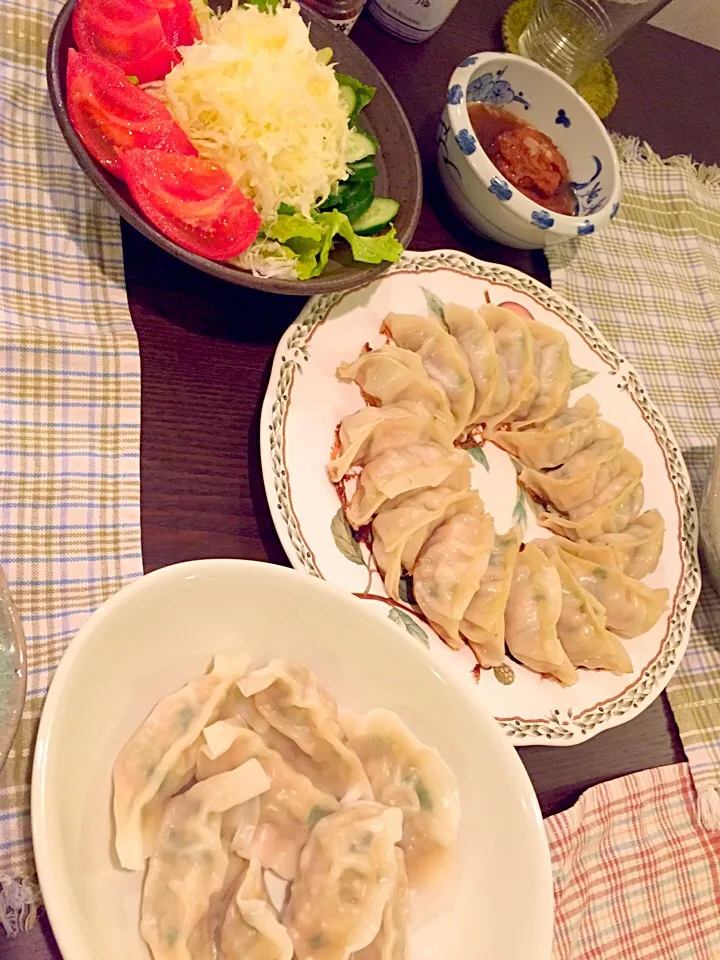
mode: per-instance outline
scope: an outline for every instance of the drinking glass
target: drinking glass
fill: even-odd
[[[537,0],[536,6],[529,22],[519,39],[519,50],[522,55],[543,65],[571,83],[578,79],[591,64],[600,60],[624,38],[628,31],[666,5],[670,0]]]

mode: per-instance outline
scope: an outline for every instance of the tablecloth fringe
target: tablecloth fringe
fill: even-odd
[[[720,788],[713,785],[704,785],[699,788],[697,805],[699,821],[706,830],[720,830]]]
[[[0,922],[9,938],[28,931],[34,926],[41,903],[40,891],[37,883],[26,878],[1,874],[0,879]]]
[[[612,139],[621,161],[645,163],[649,165],[667,167],[689,171],[693,173],[699,182],[712,187],[720,187],[720,166],[695,163],[689,155],[678,155],[667,158],[660,157],[647,142],[642,142],[636,137],[627,137],[612,133]]]

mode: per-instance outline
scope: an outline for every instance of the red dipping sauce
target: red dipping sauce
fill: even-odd
[[[570,184],[567,162],[550,138],[507,110],[478,103],[470,103],[468,107],[469,117],[478,141],[500,173],[523,194],[540,205],[556,213],[568,215],[576,215],[576,199]]]

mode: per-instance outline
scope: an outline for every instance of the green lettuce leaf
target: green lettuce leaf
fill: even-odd
[[[341,236],[350,245],[355,261],[376,264],[385,260],[392,262],[398,261],[403,251],[402,245],[396,238],[396,232],[394,227],[384,234],[377,236],[360,236],[355,233],[349,220],[346,215],[335,210],[324,213],[314,214],[314,220],[324,226],[329,235],[331,245],[332,238],[336,235]],[[327,263],[327,254],[322,266]]]
[[[280,213],[274,223],[264,228],[265,235],[270,238],[285,243],[294,238],[300,238],[315,242],[319,246],[323,236],[322,228],[314,221],[296,213],[290,214]]]
[[[360,236],[355,233],[346,215],[335,210],[324,213],[315,213],[311,220],[299,214],[279,214],[275,221],[263,230],[268,239],[279,241],[295,260],[298,278],[302,280],[320,275],[327,264],[335,236],[339,236],[349,243],[355,261],[376,264],[385,260],[393,262],[399,259],[403,251],[402,245],[397,241],[394,227],[381,236]]]
[[[336,77],[339,85],[344,85],[352,88],[356,96],[356,103],[355,108],[349,119],[350,127],[355,125],[359,114],[373,99],[376,92],[376,88],[364,84],[356,78],[337,72]]]

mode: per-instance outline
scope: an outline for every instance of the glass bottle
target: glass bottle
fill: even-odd
[[[365,0],[301,0],[303,5],[322,15],[326,19],[344,33],[349,34],[360,14],[365,4]]]
[[[422,42],[432,36],[443,24],[457,4],[458,0],[370,0],[368,9],[372,17],[384,30],[401,39],[414,43]]]

